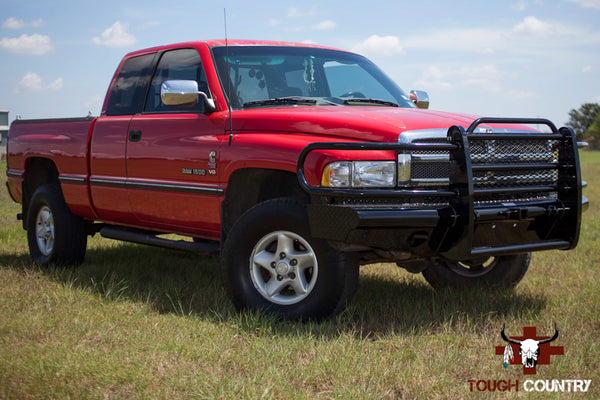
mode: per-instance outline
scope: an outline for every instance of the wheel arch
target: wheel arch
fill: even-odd
[[[22,184],[22,204],[23,224],[24,228],[31,199],[36,189],[42,185],[49,184],[59,184],[59,173],[56,165],[53,160],[42,157],[31,157],[26,160],[24,178]]]
[[[285,170],[256,168],[245,168],[234,171],[230,176],[221,209],[222,242],[224,240],[233,225],[241,215],[254,206],[267,200],[283,197],[291,197],[303,199],[308,199],[308,195],[299,185],[296,174]]]

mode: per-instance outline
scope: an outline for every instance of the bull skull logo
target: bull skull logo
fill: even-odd
[[[540,353],[540,345],[554,341],[558,337],[559,333],[555,323],[555,332],[553,336],[549,338],[538,340],[531,339],[517,340],[506,336],[504,331],[505,327],[504,324],[501,331],[501,337],[508,343],[519,345],[519,354],[521,357],[524,368],[533,368],[537,365],[538,357]],[[511,346],[508,344],[507,349]]]

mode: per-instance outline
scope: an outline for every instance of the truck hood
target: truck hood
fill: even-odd
[[[478,116],[451,113],[431,110],[369,106],[312,106],[310,107],[290,107],[268,108],[234,111],[232,115],[234,131],[241,132],[272,132],[305,134],[329,137],[340,137],[352,140],[379,142],[397,142],[400,134],[405,131],[409,131],[425,129],[446,129],[456,124],[467,128]]]

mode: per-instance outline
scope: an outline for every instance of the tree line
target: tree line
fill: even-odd
[[[585,103],[578,109],[572,109],[569,113],[570,118],[567,125],[572,127],[576,134],[578,140],[589,142],[589,148],[597,150],[600,149],[600,104],[596,103]]]

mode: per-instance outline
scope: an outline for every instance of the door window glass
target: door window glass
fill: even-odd
[[[200,97],[197,105],[192,107],[181,107],[167,106],[162,103],[160,96],[160,88],[162,83],[167,80],[192,80],[197,82],[199,90],[209,95],[207,80],[202,65],[200,56],[195,49],[180,49],[167,52],[162,55],[156,71],[152,80],[145,107],[145,112],[203,112],[203,103]]]

